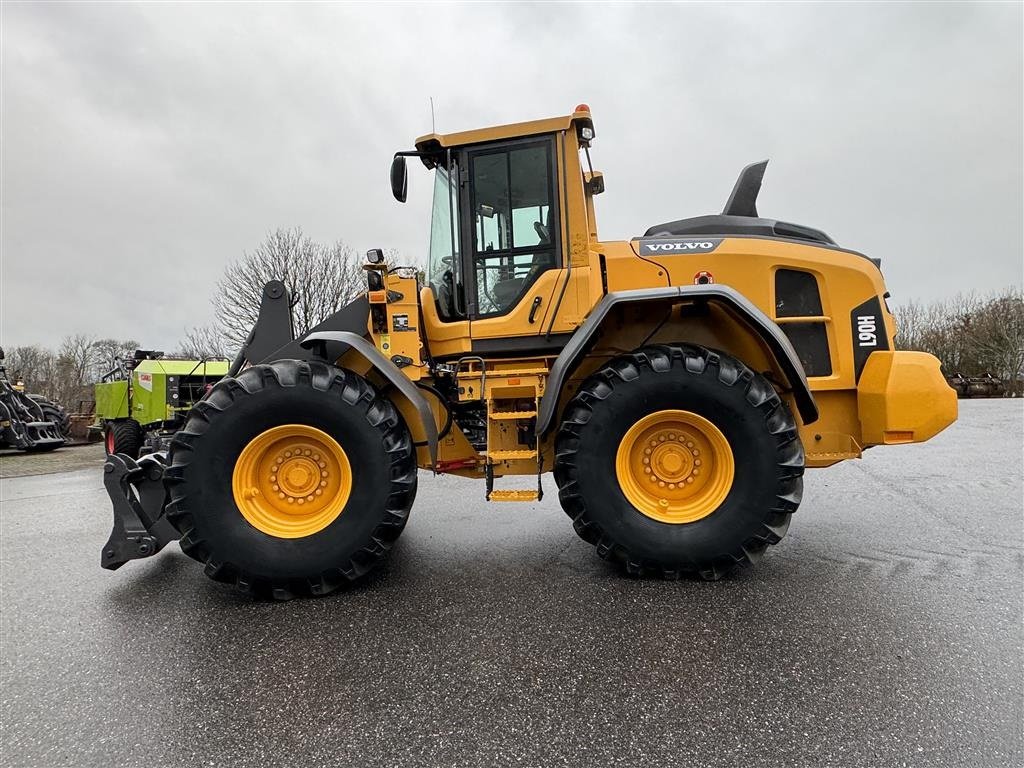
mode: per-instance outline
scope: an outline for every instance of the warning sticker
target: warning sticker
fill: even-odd
[[[139,383],[142,388],[148,391],[152,391],[153,387],[152,374],[144,372],[139,374]]]

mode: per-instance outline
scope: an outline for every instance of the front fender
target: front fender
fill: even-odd
[[[318,345],[325,345],[329,342],[349,348],[361,355],[369,364],[395,386],[401,396],[405,397],[415,409],[425,433],[432,467],[436,469],[438,438],[437,428],[433,413],[426,399],[412,381],[390,360],[386,357],[367,339],[356,333],[344,331],[321,331],[307,334],[299,343],[305,349],[312,349]]]

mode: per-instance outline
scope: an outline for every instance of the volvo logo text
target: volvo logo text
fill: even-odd
[[[696,240],[672,241],[650,239],[641,241],[640,246],[641,254],[667,253],[672,254],[697,253],[707,253],[715,250],[722,240],[718,238]]]

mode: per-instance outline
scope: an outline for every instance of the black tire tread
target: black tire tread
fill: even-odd
[[[415,495],[417,480],[415,453],[410,433],[393,405],[387,400],[378,396],[373,386],[361,376],[337,367],[315,362],[281,360],[245,369],[235,378],[226,378],[217,383],[206,398],[193,407],[184,427],[172,440],[165,480],[169,490],[168,519],[182,534],[180,545],[183,552],[203,564],[205,574],[215,581],[230,584],[243,593],[286,601],[298,595],[326,595],[345,584],[358,580],[380,563],[404,529]],[[336,390],[344,402],[361,410],[369,424],[377,429],[391,461],[392,483],[383,521],[377,525],[366,544],[354,553],[348,561],[311,579],[276,581],[248,573],[230,561],[216,561],[207,542],[196,535],[186,476],[195,444],[210,429],[218,414],[226,410],[240,393],[253,394],[266,387],[290,387],[305,384],[323,391]]]
[[[804,463],[804,452],[793,415],[770,383],[739,360],[725,353],[690,344],[670,344],[645,347],[612,360],[584,381],[574,398],[567,404],[557,437],[554,471],[562,506],[580,537],[595,546],[600,557],[618,563],[630,575],[678,579],[681,574],[694,573],[706,580],[717,580],[760,559],[768,546],[778,543],[785,536],[791,517],[802,499]],[[590,420],[594,409],[611,394],[617,384],[668,371],[678,366],[690,374],[703,375],[710,369],[723,387],[743,387],[748,403],[760,413],[777,446],[777,486],[775,503],[766,513],[761,528],[725,556],[696,567],[691,564],[654,565],[636,560],[589,516],[585,500],[579,490],[576,474],[581,432]]]
[[[57,424],[58,428],[63,436],[66,437],[70,434],[71,420],[64,408],[59,404],[41,395],[30,395],[31,399],[35,400],[40,406],[45,420],[50,420]]]
[[[110,423],[108,429],[113,433],[115,453],[122,453],[134,459],[138,459],[142,444],[142,429],[139,423],[131,419],[122,419]]]

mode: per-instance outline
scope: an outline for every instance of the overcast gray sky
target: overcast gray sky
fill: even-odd
[[[147,345],[171,349],[189,327],[211,321],[209,296],[226,263],[257,244],[269,229],[299,225],[316,240],[343,239],[360,250],[381,245],[421,258],[427,243],[430,184],[426,172],[410,165],[410,204],[394,203],[385,177],[392,153],[430,129],[429,95],[435,98],[438,130],[443,132],[569,113],[578,102],[589,102],[596,122],[595,165],[606,173],[607,191],[597,202],[602,239],[626,239],[661,221],[720,211],[742,165],[771,157],[759,204],[762,214],[824,229],[841,244],[880,258],[894,300],[939,298],[967,289],[993,290],[1022,281],[1022,4],[704,5],[381,5],[2,3],[2,323],[0,344],[54,343],[70,332],[134,338]]]

